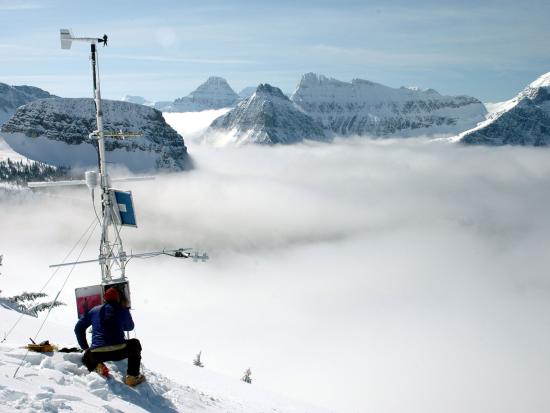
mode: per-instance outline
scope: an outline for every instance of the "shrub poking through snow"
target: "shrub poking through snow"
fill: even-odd
[[[252,383],[251,374],[251,370],[249,367],[245,372],[242,378],[241,379],[242,381],[250,384]]]
[[[204,367],[203,363],[201,361],[201,355],[202,351],[200,351],[196,356],[194,360],[193,361],[193,365],[200,367]]]

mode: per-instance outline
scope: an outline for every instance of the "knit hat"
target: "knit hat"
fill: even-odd
[[[117,289],[113,287],[109,287],[105,292],[104,297],[107,302],[119,302],[120,300],[120,295]]]

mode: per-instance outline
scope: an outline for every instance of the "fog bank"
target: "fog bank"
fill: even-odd
[[[147,353],[164,353],[168,343],[177,343],[175,357],[189,363],[201,349],[206,367],[238,378],[247,367],[252,368],[254,384],[340,411],[415,412],[517,412],[550,410],[550,363],[550,291],[548,243],[550,236],[550,151],[543,148],[471,148],[420,139],[400,140],[337,139],[333,144],[306,143],[294,146],[222,148],[189,146],[197,168],[191,172],[161,176],[154,182],[123,183],[123,188],[133,190],[139,228],[123,230],[128,249],[136,252],[189,245],[209,252],[212,260],[203,264],[164,258],[133,261],[129,267],[137,332]],[[86,189],[0,200],[0,253],[6,255],[0,285],[4,295],[34,288],[48,279],[48,264],[59,262],[94,217]],[[69,307],[52,313],[52,321],[74,323],[73,289],[99,281],[99,269],[90,265],[78,267],[62,294]],[[82,258],[96,257],[98,237],[96,232]],[[56,293],[66,274],[57,275],[49,290]],[[185,383],[173,370],[168,373]]]

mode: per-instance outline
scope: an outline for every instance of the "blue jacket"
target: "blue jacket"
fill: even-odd
[[[77,322],[74,330],[80,347],[85,350],[89,348],[86,336],[86,330],[91,324],[92,328],[92,349],[100,347],[125,343],[124,331],[130,331],[134,329],[134,323],[128,308],[124,308],[117,304],[107,303],[94,307],[83,315]]]

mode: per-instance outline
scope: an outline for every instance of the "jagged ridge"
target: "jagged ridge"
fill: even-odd
[[[440,133],[457,133],[473,126],[484,119],[486,112],[484,105],[477,99],[466,96],[443,96],[432,89],[421,91],[414,88],[393,88],[362,79],[355,79],[350,82],[345,82],[312,73],[308,73],[303,76],[296,90],[291,96],[291,100],[298,105],[308,114],[318,121],[327,129],[339,135],[371,135],[376,136],[401,135],[405,136]]]

